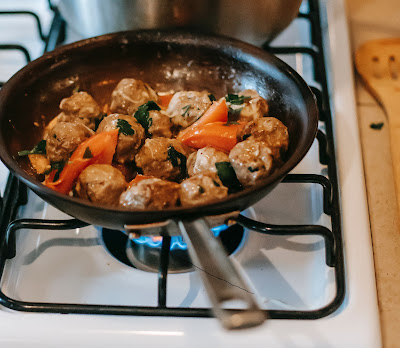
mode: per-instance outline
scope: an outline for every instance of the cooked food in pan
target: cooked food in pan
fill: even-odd
[[[156,92],[145,82],[131,78],[125,78],[118,83],[112,93],[108,104],[101,106],[85,91],[74,91],[72,95],[60,101],[60,112],[46,127],[42,139],[33,149],[19,152],[19,157],[28,157],[32,168],[46,186],[61,193],[75,196],[95,203],[132,209],[159,209],[206,204],[226,197],[230,194],[256,184],[270,175],[284,163],[289,141],[288,131],[285,125],[276,118],[268,115],[268,102],[254,90],[245,90],[238,93],[225,95],[218,99],[206,91],[178,91],[169,94]]]

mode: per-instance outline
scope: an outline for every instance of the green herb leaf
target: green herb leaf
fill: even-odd
[[[244,134],[242,137],[242,139],[243,141],[250,137],[252,135],[250,134]]]
[[[229,121],[224,124],[222,125],[224,126],[237,125],[240,123],[236,121],[231,121],[227,120]]]
[[[229,193],[233,193],[242,190],[242,186],[239,181],[233,168],[230,162],[216,162],[215,164],[217,171],[217,173],[224,186],[228,187],[228,189]]]
[[[132,128],[128,121],[122,119],[118,119],[117,122],[117,128],[119,128],[119,133],[121,133],[125,135],[131,135],[135,134],[135,132]]]
[[[237,121],[239,118],[241,112],[243,108],[235,109],[230,108],[232,107],[228,107],[228,121]]]
[[[186,116],[188,113],[191,107],[192,107],[191,104],[189,104],[185,106],[181,109],[183,110],[182,116]]]
[[[51,163],[51,168],[50,172],[54,170],[58,170],[57,171],[54,177],[53,182],[56,182],[59,178],[60,174],[62,171],[65,165],[65,162],[61,161],[63,162],[57,162]]]
[[[167,154],[168,154],[167,159],[172,162],[170,163],[175,167],[179,167],[180,169],[181,177],[182,179],[187,177],[186,156],[179,152],[171,145],[168,147]]]
[[[84,160],[85,159],[88,159],[93,158],[93,155],[89,147],[86,147],[85,151],[83,155]]]
[[[208,96],[211,102],[217,101],[216,100],[216,99],[214,95],[213,94],[209,94]]]
[[[106,113],[102,113],[100,114],[99,114],[98,118],[95,119],[95,125],[94,130],[95,132],[98,128],[100,124],[105,117],[107,117],[107,114]]]
[[[377,130],[381,130],[384,125],[384,123],[382,122],[378,123],[372,123],[370,124],[370,128]]]
[[[46,140],[42,140],[31,150],[30,150],[19,151],[18,154],[20,157],[26,156],[30,154],[46,154]]]
[[[240,105],[242,104],[247,100],[252,98],[249,96],[239,96],[235,94],[228,94],[225,98],[225,100],[231,104],[236,105]]]
[[[147,133],[150,126],[151,128],[152,122],[152,118],[149,117],[149,111],[155,110],[157,111],[161,110],[159,106],[153,101],[149,101],[142,105],[141,105],[135,113],[134,116],[138,122],[139,123],[140,123]]]

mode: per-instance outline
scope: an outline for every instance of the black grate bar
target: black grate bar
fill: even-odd
[[[1,44],[0,46],[0,50],[16,50],[22,52],[25,58],[26,62],[27,63],[28,63],[32,60],[31,59],[30,55],[27,49],[23,46],[16,44]]]
[[[44,34],[40,20],[39,16],[35,13],[30,11],[0,11],[0,15],[27,15],[33,17],[35,20],[39,35],[42,41],[45,41],[47,37]]]
[[[67,230],[79,228],[83,227],[88,226],[88,224],[77,219],[61,220],[27,219],[20,219],[9,222],[4,239],[4,243],[0,252],[1,256],[4,247],[8,250],[7,258],[11,258],[15,256],[15,231],[23,229],[36,229],[59,230]],[[21,199],[21,193],[26,193],[26,186],[24,189],[17,191],[19,194],[19,199]],[[22,197],[22,203],[25,198],[26,202],[26,197]],[[18,207],[23,204],[18,203]],[[15,218],[16,211],[14,215]],[[18,180],[16,179],[18,183],[19,184]]]
[[[323,189],[323,210],[326,215],[331,215],[332,209],[332,187],[331,183],[328,178],[322,175],[314,174],[289,174],[281,181],[284,183],[312,183],[321,185]]]
[[[323,96],[321,90],[318,89],[318,88],[311,86],[310,87],[310,88],[314,95],[316,99],[319,112],[319,120],[323,122],[326,120],[326,108]]]
[[[269,46],[263,46],[264,49],[270,53],[278,55],[278,54],[285,55],[302,54],[307,55],[311,57],[313,61],[313,78],[317,81],[321,81],[323,78],[322,74],[322,70],[320,62],[320,54],[317,48],[306,47],[302,46],[296,47],[287,47],[281,46],[277,47]]]
[[[160,262],[158,276],[158,306],[164,308],[162,307],[166,307],[167,287],[167,279],[169,263],[169,254],[171,243],[171,236],[163,236],[162,244],[161,248],[160,257]]]
[[[331,231],[327,228],[323,226],[319,225],[278,225],[268,224],[252,220],[240,214],[236,219],[235,219],[237,223],[248,229],[261,233],[270,235],[281,236],[308,235],[318,235],[324,238],[325,246],[325,258],[327,266],[331,267],[335,267],[335,244],[334,237]]]
[[[70,304],[58,303],[60,304],[17,301],[8,297],[2,292],[0,292],[0,304],[10,309],[25,312],[55,313],[64,314],[84,314],[107,315],[123,315],[146,316],[177,317],[195,317],[210,318],[214,316],[210,308],[205,308],[164,307],[166,308],[155,307],[135,306],[95,305]],[[267,310],[266,312],[270,319],[302,319],[317,319],[322,318],[334,312],[337,308],[333,300],[326,308],[311,311],[295,310]]]
[[[1,212],[0,235],[1,239],[0,250],[5,246],[3,245],[7,242],[7,238],[8,233],[7,230],[7,226],[9,226],[10,222],[14,220],[19,206],[22,204],[23,200],[21,200],[22,196],[21,189],[21,185],[17,178],[13,175],[10,175],[8,179],[4,194],[3,206]]]
[[[329,151],[327,138],[325,133],[320,130],[318,130],[317,135],[317,137],[316,135],[319,145],[319,159],[321,163],[322,164],[326,165],[329,164],[330,157],[329,156]]]

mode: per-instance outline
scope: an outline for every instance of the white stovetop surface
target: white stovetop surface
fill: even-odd
[[[333,88],[331,92],[334,108],[339,174],[343,212],[343,229],[345,244],[346,272],[346,297],[340,308],[328,317],[312,321],[270,320],[263,326],[245,331],[235,332],[225,332],[215,319],[174,318],[149,317],[66,315],[13,312],[3,308],[0,309],[0,347],[69,347],[73,346],[108,347],[113,344],[121,347],[136,346],[157,347],[161,344],[170,347],[221,347],[226,346],[241,347],[246,345],[280,347],[353,347],[374,348],[380,346],[380,333],[376,297],[375,284],[364,182],[360,150],[357,120],[355,116],[355,105],[346,19],[343,0],[326,1],[328,12],[327,18],[330,41],[325,40],[331,55]],[[5,3],[24,7],[33,5],[32,1],[24,0],[2,1],[1,8]],[[0,166],[0,177],[4,183],[5,172]],[[33,57],[40,54],[40,45],[31,49],[38,52]],[[0,68],[0,79],[4,79]],[[41,2],[44,10],[46,1]],[[40,1],[35,1],[34,6],[38,5]]]

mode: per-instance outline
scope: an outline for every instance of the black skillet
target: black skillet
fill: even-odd
[[[180,32],[151,30],[116,33],[74,43],[57,49],[30,63],[10,79],[0,91],[0,157],[9,169],[43,199],[68,214],[91,224],[138,234],[181,233],[187,240],[193,261],[207,272],[201,272],[216,315],[228,329],[257,325],[266,319],[249,292],[238,289],[247,287],[228,259],[221,246],[212,235],[204,218],[210,216],[233,217],[268,194],[305,155],[313,142],[317,129],[318,113],[313,94],[299,75],[282,61],[258,48],[233,39]],[[58,105],[62,98],[70,96],[75,87],[87,91],[102,105],[109,102],[111,92],[120,79],[126,77],[133,77],[148,82],[156,91],[185,90],[208,90],[218,98],[230,92],[237,92],[244,89],[256,89],[269,103],[270,108],[269,115],[279,118],[288,128],[290,140],[286,163],[263,182],[212,204],[201,205],[191,208],[177,208],[158,211],[150,210],[129,210],[101,206],[76,198],[60,194],[44,186],[27,172],[28,166],[18,158],[17,151],[31,149],[41,138],[43,128],[58,112]],[[239,299],[248,309],[239,311],[224,311],[221,304],[233,299]],[[218,277],[227,281],[217,281]],[[214,276],[206,276],[211,272]]]

